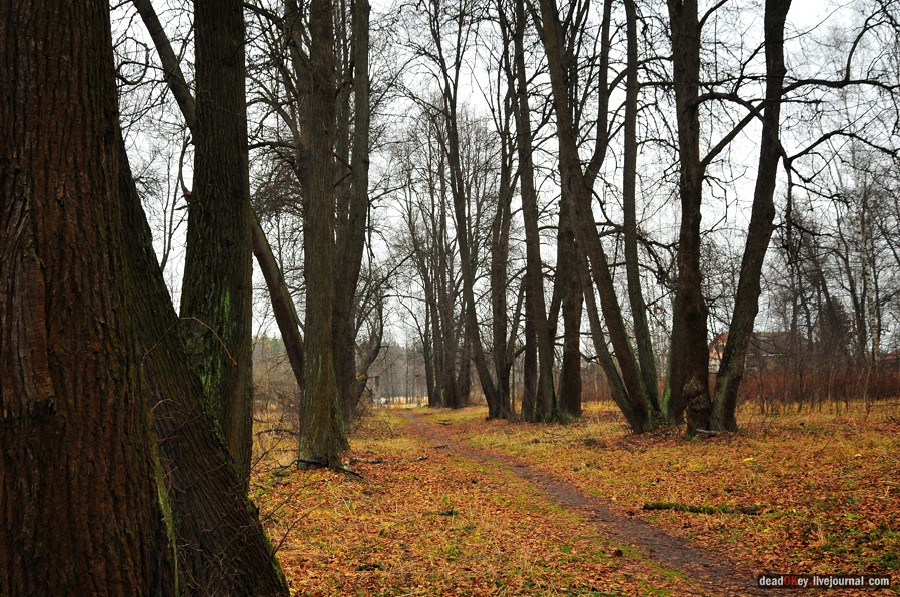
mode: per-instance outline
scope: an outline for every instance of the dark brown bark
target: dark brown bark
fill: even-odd
[[[678,277],[674,307],[668,395],[665,413],[670,421],[679,420],[686,409],[689,436],[697,429],[707,429],[711,409],[711,401],[708,384],[707,318],[708,309],[703,296],[700,262],[702,188],[705,170],[700,155],[700,129],[698,109],[701,27],[698,17],[696,0],[668,0],[673,56],[673,68],[680,169],[679,189],[681,213],[677,258]]]
[[[775,213],[774,196],[778,165],[782,152],[779,136],[781,97],[786,71],[784,59],[784,27],[792,0],[766,0],[764,27],[766,63],[766,101],[762,116],[762,133],[757,177],[747,239],[742,260],[740,276],[728,338],[718,373],[715,396],[709,428],[715,430],[737,431],[737,422],[735,416],[738,389],[742,380],[747,353],[759,305],[761,271],[772,233]]]
[[[195,5],[196,86],[196,126],[194,130],[195,157],[193,190],[188,209],[187,243],[180,312],[183,319],[181,330],[189,360],[203,384],[210,411],[226,441],[239,477],[246,486],[249,482],[252,435],[252,253],[246,112],[243,7],[240,1],[217,2],[198,0]]]
[[[572,202],[564,197],[560,211],[559,223],[556,276],[559,282],[563,323],[563,342],[562,361],[559,379],[557,403],[548,404],[542,400],[544,420],[550,421],[562,417],[576,417],[581,415],[581,364],[580,337],[582,318],[584,289],[582,276],[579,271],[579,249],[575,240]]]
[[[340,457],[348,448],[341,407],[341,396],[335,372],[333,341],[334,269],[334,216],[335,210],[333,149],[335,140],[334,21],[334,8],[331,0],[313,0],[309,5],[309,29],[310,39],[309,64],[310,86],[307,105],[303,115],[301,144],[308,163],[303,187],[305,204],[304,221],[304,271],[307,289],[304,387],[300,404],[300,460],[336,468],[341,465]]]
[[[500,189],[497,208],[491,228],[491,257],[490,280],[492,313],[493,361],[496,386],[493,403],[489,403],[489,419],[507,419],[511,417],[510,404],[510,377],[512,366],[512,355],[507,341],[510,313],[507,299],[508,275],[508,265],[510,249],[510,229],[512,218],[511,205],[514,192],[512,170],[512,154],[509,115],[504,118],[504,128],[501,132],[501,162]]]
[[[344,416],[348,420],[355,413],[357,394],[355,305],[362,260],[369,203],[368,186],[370,111],[369,100],[369,3],[365,0],[352,0],[352,37],[353,125],[350,155],[349,186],[343,191],[347,194],[346,207],[338,210],[336,233],[335,299],[333,316],[336,377],[341,391]]]
[[[526,346],[532,337],[531,348],[526,348],[526,359],[525,368],[527,407],[523,398],[523,417],[532,422],[535,418],[535,406],[539,395],[547,396],[552,403],[556,400],[553,376],[554,350],[548,323],[543,280],[543,267],[540,250],[539,217],[536,188],[534,180],[533,141],[525,59],[524,39],[526,24],[524,0],[516,0],[515,6],[514,45],[514,65],[516,84],[516,102],[514,106],[516,121],[520,184],[526,247],[526,331],[529,324],[534,328],[531,336],[526,332]],[[529,351],[535,351],[539,360],[535,390],[530,390]]]
[[[552,0],[541,0],[542,40],[548,60],[559,146],[559,158],[564,200],[571,201],[576,242],[589,258],[591,277],[600,297],[600,304],[628,400],[634,405],[630,410],[637,416],[631,424],[634,431],[641,432],[650,429],[654,423],[649,413],[649,403],[644,392],[639,368],[632,350],[613,283],[607,258],[594,222],[591,206],[592,192],[590,180],[599,167],[605,148],[599,146],[589,166],[590,176],[586,176],[579,158],[571,108],[569,104],[563,56],[563,32],[558,17],[556,3]]]
[[[118,122],[108,3],[30,1],[0,3],[0,130],[4,139],[0,156],[0,279],[5,286],[0,293],[0,547],[0,595],[176,595],[174,544],[167,525],[171,524],[141,378],[141,357],[135,335],[138,324],[128,311],[131,271],[125,257],[123,215],[116,186],[120,171]]]
[[[287,589],[278,563],[258,518],[257,510],[247,497],[243,483],[237,476],[231,457],[206,409],[202,384],[187,362],[176,328],[180,325],[153,249],[151,234],[133,180],[128,172],[123,143],[121,150],[126,167],[120,176],[119,191],[125,210],[129,270],[141,274],[131,276],[132,288],[130,308],[135,318],[146,384],[146,397],[151,411],[158,444],[162,478],[170,494],[174,533],[178,549],[178,571],[180,587],[187,595],[287,595]]]

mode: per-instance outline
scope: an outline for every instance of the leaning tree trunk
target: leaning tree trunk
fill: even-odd
[[[35,1],[0,3],[0,125],[4,141],[0,153],[0,277],[5,287],[0,293],[0,556],[0,595],[176,595],[171,518],[146,404],[134,320],[128,310],[130,269],[125,257],[123,215],[117,185],[120,170],[118,122],[108,3],[94,0],[81,2]]]
[[[208,408],[226,441],[240,479],[246,487],[249,482],[252,437],[252,215],[249,199],[248,149],[246,112],[243,8],[241,1],[213,2],[209,0],[196,0],[195,6],[196,84],[196,108],[194,184],[188,208],[187,246],[181,300],[182,332],[189,360],[204,386]]]
[[[591,205],[591,189],[587,183],[578,152],[571,109],[569,105],[563,56],[563,35],[555,0],[539,0],[542,23],[542,41],[547,55],[557,126],[560,168],[564,195],[572,204],[575,238],[580,248],[588,256],[592,280],[599,294],[601,311],[604,317],[627,398],[630,404],[629,409],[636,416],[630,423],[634,432],[643,432],[652,428],[654,422],[650,416],[650,406],[641,381],[641,373],[628,337],[612,278],[608,261],[595,225]]]
[[[767,0],[764,21],[765,49],[767,69],[766,84],[766,102],[762,117],[763,126],[758,169],[748,233],[741,267],[737,293],[727,342],[718,374],[711,424],[713,430],[737,431],[737,424],[735,414],[738,390],[743,376],[748,347],[759,305],[761,271],[772,233],[775,213],[774,196],[778,165],[781,155],[779,133],[781,97],[786,70],[784,59],[784,27],[791,0]]]
[[[286,595],[287,589],[280,567],[258,518],[258,514],[233,466],[233,462],[206,408],[202,384],[189,365],[179,338],[173,331],[179,323],[153,248],[151,234],[127,162],[123,143],[121,149],[125,166],[120,176],[119,192],[126,211],[127,255],[133,290],[129,307],[134,316],[147,388],[147,400],[152,413],[164,481],[169,491],[174,522],[173,529],[178,547],[178,569],[180,584],[186,594],[207,595]]]

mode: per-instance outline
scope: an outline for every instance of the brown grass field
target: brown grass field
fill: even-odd
[[[843,406],[841,412],[788,412],[764,416],[749,408],[741,413],[742,432],[687,442],[681,430],[666,429],[642,436],[628,434],[618,413],[607,403],[589,403],[581,421],[562,426],[486,421],[486,408],[472,407],[455,411],[417,408],[414,416],[459,443],[526,462],[531,469],[579,488],[625,517],[642,517],[655,527],[754,571],[809,574],[891,574],[895,593],[900,583],[900,459],[898,453],[899,422],[897,405]],[[261,433],[258,450],[264,452],[253,481],[253,493],[295,594],[348,595],[456,594],[487,595],[664,595],[741,594],[724,590],[720,593],[630,545],[628,537],[606,535],[580,513],[561,506],[508,467],[477,461],[416,436],[400,408],[377,410],[359,424],[351,439],[350,468],[362,477],[334,471],[297,471],[290,467],[292,441]],[[666,502],[731,510],[708,514],[642,509],[646,502]],[[750,506],[758,515],[732,513]]]

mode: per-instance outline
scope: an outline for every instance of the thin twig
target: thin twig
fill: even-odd
[[[237,361],[230,353],[225,343],[213,328],[198,318],[192,316],[190,317],[180,317],[168,327],[166,331],[152,347],[144,353],[142,360],[146,359],[162,342],[175,326],[182,321],[193,321],[201,325],[211,332],[216,340],[220,343],[224,352],[233,366],[237,366]]]

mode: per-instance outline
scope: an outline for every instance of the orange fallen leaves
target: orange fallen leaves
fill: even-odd
[[[611,407],[592,404],[581,422],[565,426],[485,423],[483,409],[427,413],[429,419],[443,418],[453,424],[443,427],[458,439],[502,453],[523,457],[547,473],[566,479],[588,492],[606,499],[624,512],[635,512],[663,528],[730,555],[756,569],[777,572],[836,574],[880,573],[897,575],[900,568],[900,453],[898,447],[900,425],[894,416],[843,418],[813,414],[761,418],[744,416],[742,433],[693,441],[684,440],[681,430],[664,430],[642,436],[627,435]],[[698,514],[672,511],[640,512],[642,504],[651,501],[734,508],[759,505],[760,516],[733,514]]]
[[[402,423],[391,422],[397,433],[373,433],[364,427],[352,441],[354,469],[365,477],[363,482],[332,471],[267,471],[254,478],[255,495],[273,544],[280,546],[278,554],[293,591],[299,595],[483,595],[592,594],[596,595],[673,594],[701,594],[697,587],[682,575],[649,562],[625,546],[612,543],[584,520],[547,502],[533,487],[503,469],[478,464],[401,435]]]

